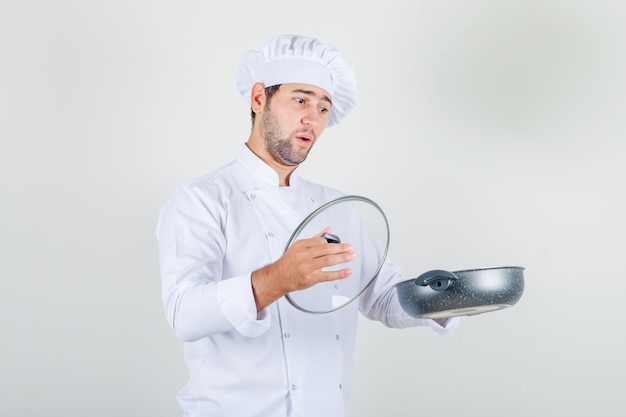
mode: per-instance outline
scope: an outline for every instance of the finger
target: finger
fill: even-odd
[[[319,282],[332,281],[339,280],[347,278],[351,276],[353,272],[351,268],[344,268],[339,270],[333,271],[321,271],[317,278],[318,278]]]
[[[320,237],[325,233],[332,233],[332,229],[329,227],[325,227],[323,231],[315,235],[314,237]]]
[[[327,239],[322,236],[326,233],[332,234],[332,230],[330,227],[326,227],[320,232],[316,234],[309,238],[300,239],[293,244],[297,242],[301,242],[307,247],[311,247],[316,246],[322,244],[328,243]]]
[[[320,270],[324,268],[330,267],[350,262],[356,260],[356,254],[352,249],[350,245],[343,245],[349,247],[349,249],[341,252],[326,253],[320,256],[315,257],[313,261],[313,267]]]
[[[320,258],[336,256],[343,256],[347,258],[345,259],[352,260],[356,255],[356,254],[352,245],[347,243],[329,243],[325,241],[315,246],[308,248],[312,257],[315,258]]]

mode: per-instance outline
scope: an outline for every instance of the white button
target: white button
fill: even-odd
[[[250,196],[251,199],[255,199],[256,198],[256,194],[255,193],[251,193]]]
[[[269,237],[273,237],[274,236],[272,232],[268,232],[267,234]]]
[[[297,389],[297,385],[293,384],[291,387],[292,390],[296,390]]]
[[[340,339],[340,335],[338,333],[336,336],[337,341],[338,340]]]
[[[341,391],[342,387],[342,384],[339,384],[339,388]]]
[[[289,338],[290,336],[291,335],[287,332],[285,332],[284,335],[285,338]]]

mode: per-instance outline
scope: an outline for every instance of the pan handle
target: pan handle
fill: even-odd
[[[414,281],[415,285],[426,286],[430,286],[431,289],[438,291],[443,291],[451,287],[454,281],[458,281],[458,277],[453,273],[449,271],[441,270],[432,270],[424,273],[417,277]]]

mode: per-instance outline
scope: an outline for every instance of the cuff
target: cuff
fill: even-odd
[[[271,323],[270,316],[265,309],[264,311],[257,313],[251,282],[251,274],[247,274],[220,281],[217,292],[217,299],[223,315],[239,333],[247,337],[257,337],[263,334],[269,329]]]
[[[453,331],[458,325],[460,321],[460,317],[451,317],[446,319],[442,326],[438,322],[432,319],[428,319],[428,323],[431,329],[432,329],[437,333],[441,335],[447,335]]]

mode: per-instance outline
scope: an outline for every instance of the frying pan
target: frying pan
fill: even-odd
[[[456,316],[473,315],[498,310],[512,306],[521,298],[524,288],[523,267],[513,266],[503,266],[463,270],[454,272],[439,270],[427,271],[416,278],[396,284],[399,301],[403,309],[410,315],[416,318],[427,318],[436,319]]]

